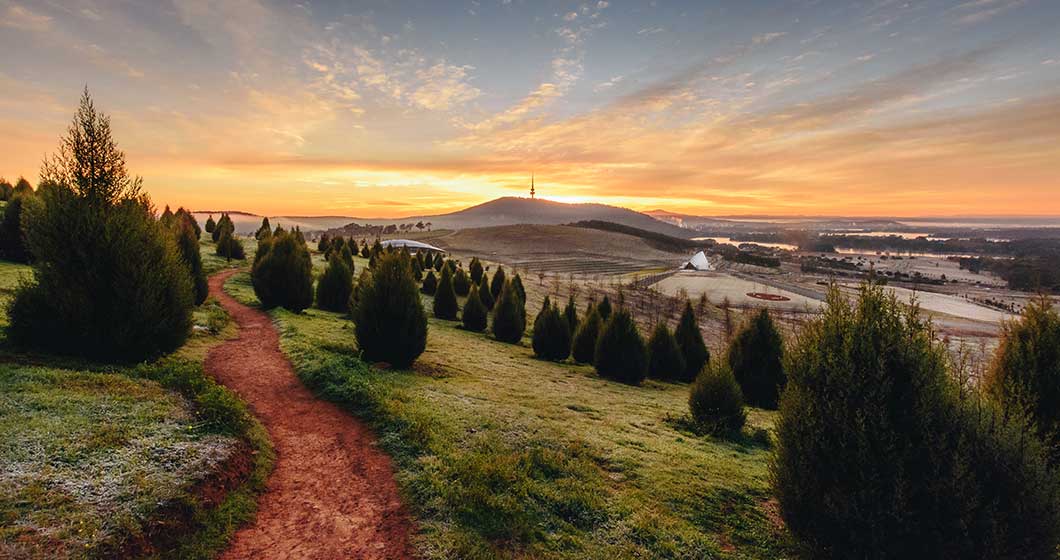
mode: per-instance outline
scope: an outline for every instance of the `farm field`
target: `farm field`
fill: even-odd
[[[700,272],[682,271],[655,284],[660,291],[671,296],[676,296],[682,289],[694,300],[704,293],[712,304],[718,305],[727,299],[734,307],[766,308],[779,310],[803,312],[821,310],[823,301],[811,298],[764,283],[746,279],[719,272]],[[788,299],[776,301],[751,297],[748,293],[763,293]]]
[[[768,489],[768,445],[752,432],[771,429],[773,414],[752,409],[746,437],[734,443],[696,435],[686,429],[688,386],[651,382],[637,388],[602,380],[589,367],[536,360],[527,345],[509,345],[458,328],[455,323],[431,319],[427,349],[410,372],[381,370],[357,360],[352,324],[339,314],[310,309],[297,315],[280,309],[269,311],[281,329],[281,344],[303,381],[323,397],[338,401],[374,425],[382,447],[396,459],[398,482],[420,524],[417,546],[426,558],[630,558],[766,558],[788,555],[789,547],[775,524]],[[243,303],[256,303],[248,275],[240,272],[227,282],[226,290]],[[528,293],[540,289],[528,282]],[[543,293],[527,296],[539,301]]]

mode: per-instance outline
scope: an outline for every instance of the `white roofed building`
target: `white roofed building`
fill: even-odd
[[[681,268],[685,270],[710,271],[715,270],[709,259],[703,251],[699,251],[688,261],[683,264]]]

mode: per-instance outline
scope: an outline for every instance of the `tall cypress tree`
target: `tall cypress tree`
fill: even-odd
[[[481,332],[485,330],[487,326],[488,316],[488,311],[481,301],[478,289],[472,289],[469,295],[462,311],[461,317],[464,328],[476,332]]]
[[[637,385],[641,383],[646,375],[647,363],[647,353],[644,342],[630,313],[624,309],[618,309],[606,322],[599,336],[596,349],[594,363],[597,373],[602,377],[613,379],[625,383]]]
[[[381,255],[376,266],[362,273],[362,279],[358,283],[352,314],[355,324],[355,335],[364,359],[370,362],[386,362],[398,368],[408,368],[425,349],[428,329],[428,321],[412,275],[409,261],[394,253]]]
[[[570,295],[566,306],[563,315],[568,324],[569,330],[572,334],[577,331],[578,323],[578,319],[574,296]]]
[[[433,307],[433,312],[435,317],[448,320],[456,320],[458,309],[458,304],[453,285],[453,279],[451,271],[448,266],[443,268],[434,298]]]
[[[579,326],[575,334],[572,345],[572,355],[575,361],[581,363],[593,363],[595,356],[596,346],[602,326],[602,321],[598,312],[593,306]]]
[[[495,300],[498,299],[503,288],[507,282],[505,272],[503,266],[498,266],[490,285],[491,292]]]
[[[515,292],[510,282],[506,282],[494,307],[493,314],[492,328],[494,335],[498,340],[511,343],[519,343],[525,331],[525,303]]]
[[[685,371],[685,365],[683,356],[672,333],[665,323],[661,322],[656,325],[648,344],[648,376],[654,379],[669,380],[681,378]]]
[[[484,269],[478,257],[473,257],[469,265],[469,270],[471,281],[475,284],[480,284],[484,273]]]
[[[678,381],[689,382],[693,381],[703,367],[710,360],[710,354],[704,342],[690,301],[686,301],[686,305],[674,334],[676,340],[685,362],[685,370],[677,379]]]
[[[769,409],[776,409],[786,378],[782,364],[783,354],[783,341],[780,334],[766,309],[762,309],[752,319],[734,338],[728,349],[727,361],[740,387],[746,403],[752,406]]]
[[[561,361],[569,357],[571,346],[571,337],[569,328],[566,321],[561,315],[555,305],[551,304],[549,299],[546,295],[544,306],[535,319],[532,341],[532,345],[535,355],[543,359],[555,361]]]
[[[495,304],[495,300],[492,294],[490,287],[489,279],[485,271],[480,282],[476,288],[479,292],[479,296],[482,303],[488,310],[492,310]]]

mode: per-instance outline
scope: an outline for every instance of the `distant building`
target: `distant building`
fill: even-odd
[[[688,261],[683,264],[681,268],[684,270],[709,271],[713,271],[714,268],[709,259],[703,251],[699,251]]]

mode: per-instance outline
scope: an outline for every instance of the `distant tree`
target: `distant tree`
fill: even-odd
[[[630,384],[639,385],[645,377],[647,365],[647,352],[643,341],[629,312],[624,309],[618,309],[605,323],[599,337],[595,353],[594,364],[599,376]]]
[[[648,376],[655,379],[670,380],[681,378],[685,371],[684,358],[672,333],[665,323],[661,322],[656,325],[648,342]]]
[[[408,368],[425,349],[428,329],[427,318],[412,275],[409,260],[396,253],[380,255],[375,267],[363,273],[357,289],[357,303],[352,310],[357,341],[365,360],[371,362],[386,362],[397,368]]]
[[[196,240],[200,240],[202,231],[193,214],[182,207],[177,209],[176,215],[182,222],[187,223],[190,228],[192,228]]]
[[[478,258],[474,256],[469,265],[469,270],[471,281],[475,284],[480,284],[484,273],[484,268]]]
[[[10,199],[13,195],[14,187],[6,179],[0,178],[0,200],[6,201]]]
[[[441,272],[442,268],[444,265],[444,261],[443,257],[441,253],[437,253],[435,256],[433,265],[436,271]]]
[[[213,218],[212,214],[209,215],[204,227],[205,232],[213,234],[216,226],[216,223]]]
[[[1052,449],[1055,462],[1060,462],[1060,409],[1056,406],[1060,401],[1060,317],[1048,296],[1040,296],[1027,304],[1018,320],[1003,323],[999,347],[983,381],[984,391],[1009,415],[1026,414],[1033,420],[1040,434]]]
[[[217,242],[215,251],[218,256],[224,257],[229,261],[233,259],[242,261],[245,257],[245,251],[241,241],[232,232],[226,231],[220,236]]]
[[[704,342],[690,301],[686,301],[686,305],[674,333],[678,346],[681,350],[685,365],[685,370],[681,376],[677,378],[678,381],[689,382],[694,380],[703,367],[710,359],[710,354]]]
[[[513,288],[519,296],[525,303],[526,300],[526,293],[520,276],[517,272],[512,279]]]
[[[434,298],[433,305],[433,312],[435,317],[448,320],[455,320],[458,312],[458,304],[453,285],[453,276],[449,267],[443,267]]]
[[[433,224],[430,222],[428,222],[425,224],[428,230],[428,231],[432,231],[431,230]]]
[[[360,255],[361,257],[366,259],[370,258],[370,251],[368,246],[366,242],[365,244],[363,244],[361,248]]]
[[[262,239],[266,237],[270,237],[272,233],[272,229],[268,217],[263,217],[262,222],[255,234],[255,238],[260,241]]]
[[[34,190],[32,186],[26,178],[20,177],[16,183],[14,187],[12,196],[19,196],[30,195],[34,194]]]
[[[577,330],[578,324],[578,319],[575,301],[573,295],[568,297],[568,301],[563,313],[564,319],[567,321],[570,332],[574,334]]]
[[[506,283],[506,275],[503,267],[499,265],[496,272],[495,272],[490,285],[491,292],[495,300],[499,298],[501,292]]]
[[[200,251],[200,245],[194,229],[188,220],[182,217],[175,220],[171,227],[176,237],[177,246],[182,260],[187,269],[192,282],[194,294],[194,303],[199,306],[205,301],[208,295],[208,284],[205,272],[203,268]]]
[[[179,348],[191,331],[193,298],[191,281],[172,236],[162,229],[139,180],[128,174],[123,156],[112,137],[109,118],[97,112],[86,89],[75,117],[56,154],[43,163],[40,174],[42,187],[36,202],[23,206],[26,244],[34,259],[34,280],[17,288],[9,309],[8,339],[17,345],[100,360],[139,362]]]
[[[495,338],[501,341],[515,344],[520,342],[525,331],[525,303],[515,292],[510,282],[507,282],[502,289],[493,310],[492,328]]]
[[[739,433],[746,421],[746,414],[740,387],[727,364],[716,363],[707,366],[699,374],[690,387],[689,406],[693,420],[698,429],[714,435],[731,436]]]
[[[424,228],[425,227],[423,222],[422,221],[418,221],[416,225],[416,228],[420,230],[423,230]]]
[[[571,336],[569,327],[555,305],[553,305],[547,295],[543,307],[535,319],[532,337],[532,345],[535,355],[543,359],[555,361],[561,361],[569,357],[571,346]]]
[[[338,312],[347,311],[353,288],[353,271],[339,255],[332,254],[323,272],[317,282],[316,291],[316,299],[317,307],[325,310]]]
[[[281,223],[280,225],[279,222],[276,227],[273,231],[273,236],[279,236],[286,233],[288,232],[283,228]]]
[[[234,235],[235,230],[234,224],[227,213],[223,213],[211,233],[212,239],[215,243],[219,241],[223,234]]]
[[[423,279],[423,273],[419,258],[411,258],[411,265],[413,273],[414,278],[417,282],[421,282]]]
[[[2,220],[0,224],[0,257],[9,261],[23,263],[29,262],[30,254],[27,249],[22,224],[23,207],[25,203],[36,196],[31,194],[29,195],[14,195],[4,208]]]
[[[174,214],[168,205],[166,205],[163,212],[160,217],[159,221],[163,227],[172,229],[176,219]]]
[[[602,326],[602,321],[596,308],[594,306],[588,313],[585,318],[581,323],[574,336],[572,346],[572,355],[575,361],[581,363],[594,363],[596,346]]]
[[[325,233],[319,237],[317,249],[319,253],[327,254],[330,248],[331,240],[329,236]]]
[[[464,328],[476,332],[481,332],[485,330],[487,326],[488,316],[488,310],[481,300],[479,287],[475,286],[470,292],[463,309],[462,314],[462,320]]]
[[[251,270],[251,278],[255,293],[264,308],[283,307],[294,312],[299,312],[311,306],[313,302],[313,284],[311,259],[307,247],[292,233],[283,232],[261,242]]]
[[[429,295],[434,295],[437,290],[437,280],[435,275],[433,271],[429,271],[423,281],[421,289],[422,293]]]
[[[609,298],[606,294],[602,300],[597,307],[597,312],[599,313],[601,320],[606,322],[609,319],[612,312],[612,306]]]
[[[485,272],[484,272],[481,280],[475,289],[479,291],[479,299],[488,310],[492,310],[495,304],[495,300],[492,294],[490,287],[489,279]]]
[[[785,359],[788,378],[776,423],[776,443],[771,468],[774,492],[786,527],[813,558],[1053,558],[1060,540],[1059,480],[1049,468],[1044,449],[1021,416],[1003,417],[990,403],[958,387],[948,367],[949,359],[944,345],[934,340],[929,324],[879,286],[864,286],[854,303],[833,287],[823,315],[806,325]]]
[[[471,283],[466,272],[462,268],[458,268],[453,276],[453,285],[455,293],[459,296],[467,296],[471,288]]]
[[[757,407],[776,410],[786,379],[782,363],[783,357],[783,341],[780,334],[766,309],[761,309],[735,337],[728,348],[727,361],[740,387],[747,404]]]

